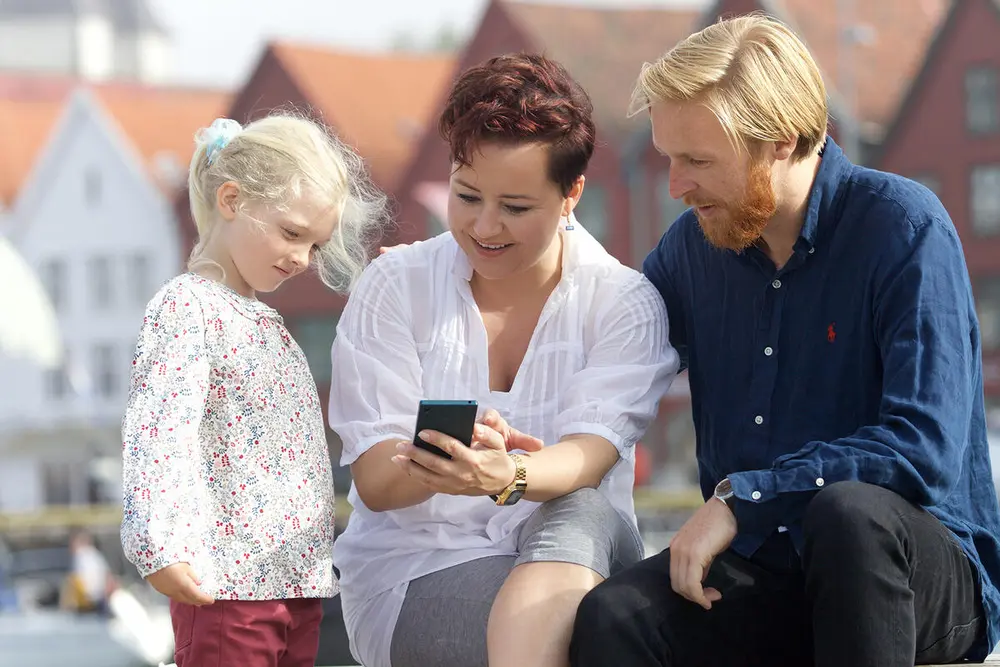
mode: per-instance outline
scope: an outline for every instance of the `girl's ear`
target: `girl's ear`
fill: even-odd
[[[227,181],[220,186],[217,191],[217,211],[224,221],[230,221],[234,220],[237,214],[240,193],[240,189],[238,184],[232,181]]]

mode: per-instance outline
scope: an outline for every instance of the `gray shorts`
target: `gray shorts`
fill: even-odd
[[[522,526],[518,541],[518,555],[486,557],[436,572],[410,582],[392,636],[390,654],[392,667],[487,667],[487,624],[494,599],[512,569],[517,565],[532,562],[565,562],[587,567],[605,578],[643,558],[644,550],[641,539],[632,523],[615,510],[604,496],[594,489],[585,488],[541,505]]]

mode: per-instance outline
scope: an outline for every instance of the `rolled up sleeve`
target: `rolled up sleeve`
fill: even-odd
[[[332,369],[329,409],[329,425],[340,437],[343,443],[341,465],[350,465],[373,446],[387,439],[409,439],[413,437],[417,407],[422,396],[421,367],[410,323],[409,305],[401,296],[397,280],[387,269],[387,256],[370,264],[354,290],[340,320],[331,353]]]

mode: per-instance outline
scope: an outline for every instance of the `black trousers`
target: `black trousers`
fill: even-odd
[[[984,634],[986,625],[975,570],[953,536],[935,517],[890,491],[862,483],[847,482],[829,485],[810,501],[803,524],[805,543],[800,561],[786,533],[776,533],[750,561],[728,551],[715,559],[704,585],[719,589],[723,597],[708,611],[674,593],[669,580],[669,549],[609,578],[585,597],[578,611],[570,652],[572,667],[758,667],[911,667],[915,664],[959,662]],[[782,565],[781,550],[789,554]]]

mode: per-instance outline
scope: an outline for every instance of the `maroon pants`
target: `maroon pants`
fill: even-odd
[[[177,667],[314,667],[318,647],[322,608],[320,599],[292,599],[269,601],[249,601],[219,600],[210,605],[198,607],[170,601],[170,610],[175,639],[175,660]]]

